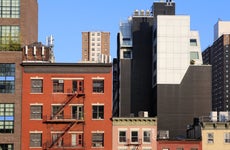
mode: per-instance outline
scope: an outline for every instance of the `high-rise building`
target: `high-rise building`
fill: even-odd
[[[15,150],[21,150],[21,110],[22,78],[22,71],[21,67],[22,57],[22,51],[21,47],[23,46],[37,41],[38,37],[38,7],[37,0],[0,0],[0,149]]]
[[[109,63],[111,58],[110,57],[110,33],[108,32],[82,32],[82,61],[101,63]]]
[[[208,116],[211,109],[211,65],[203,65],[201,52],[199,35],[197,31],[190,30],[190,17],[183,15],[158,15],[153,30],[153,78],[152,83],[153,89],[154,113],[158,118],[158,128],[160,131],[165,130],[169,130],[169,138],[186,137],[186,127],[195,117],[204,116]]]
[[[214,40],[213,44],[204,50],[202,54],[204,63],[213,65],[212,66],[212,110],[215,111],[229,111],[230,109],[230,101],[229,96],[230,98],[229,90],[230,86],[229,79],[230,75],[229,71],[230,53],[230,27],[229,29],[230,22],[226,21],[221,21],[219,20],[214,26]]]
[[[0,0],[0,44],[1,48],[8,49],[3,47],[13,43],[13,44],[17,43],[22,45],[21,46],[27,45],[37,41],[38,39],[38,7],[37,0]]]
[[[114,89],[114,115],[122,116],[137,116],[138,112],[143,111],[148,112],[150,117],[158,116],[158,129],[167,133],[169,138],[182,137],[186,137],[186,126],[196,117],[208,115],[211,109],[211,65],[203,65],[200,46],[199,35],[197,31],[190,31],[190,17],[182,15],[175,15],[175,3],[170,0],[161,0],[158,2],[154,2],[152,8],[152,13],[148,11],[135,11],[133,16],[129,18],[127,22],[121,23],[118,35],[118,50],[117,58],[113,63],[117,63],[115,73],[114,85],[118,87]]]
[[[153,41],[152,43],[153,32],[152,27],[153,29],[154,20],[158,14],[162,14],[175,15],[175,2],[168,2],[160,1],[158,2],[154,2],[152,7],[153,9],[152,11],[148,10],[135,10],[132,16],[128,18],[128,20],[120,23],[120,32],[118,33],[117,42],[118,44],[116,66],[119,68],[113,69],[117,72],[114,81],[114,86],[117,86],[114,89],[114,97],[113,101],[114,105],[114,110],[113,114],[116,116],[130,116],[137,115],[139,111],[148,111],[150,116],[154,116],[153,112],[152,95],[152,82],[151,84],[152,76],[152,51]]]

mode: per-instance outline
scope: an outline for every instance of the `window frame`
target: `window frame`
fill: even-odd
[[[230,144],[230,132],[225,132],[224,135],[224,143],[226,144]]]
[[[118,139],[119,143],[126,143],[127,141],[127,131],[125,130],[119,130],[118,133]],[[121,135],[122,132],[126,134],[125,135]]]
[[[53,79],[53,93],[64,93],[64,80],[59,79],[55,79],[54,81]]]
[[[104,118],[104,113],[105,109],[104,111],[104,105],[103,104],[101,105],[92,105],[92,119],[95,120],[103,120]]]
[[[209,144],[213,144],[214,142],[214,133],[207,133],[207,143]],[[211,136],[212,136],[212,137],[211,138]]]
[[[95,93],[104,93],[104,88],[105,90],[104,85],[104,79],[93,79],[92,84],[93,85],[92,88],[92,92]]]
[[[43,106],[41,105],[30,105],[30,119],[34,120],[38,120],[42,119],[43,115]],[[40,109],[35,108],[36,107],[39,107]],[[33,107],[34,107],[34,109],[32,109]]]
[[[30,133],[30,147],[42,147],[42,133]]]
[[[0,63],[0,93],[3,94],[7,94],[11,93],[11,94],[15,93],[15,67],[16,67],[14,63]]]
[[[104,133],[92,133],[92,147],[104,147]],[[96,137],[97,135],[97,139]],[[102,137],[99,137],[100,136]]]
[[[14,119],[15,109],[15,105],[11,103],[0,103],[0,131],[2,134],[6,133],[6,134],[10,133],[14,133],[14,123],[15,117]]]
[[[43,93],[43,79],[31,79],[31,93]]]

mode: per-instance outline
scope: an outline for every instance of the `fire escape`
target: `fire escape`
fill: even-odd
[[[130,139],[127,139],[127,144],[124,145],[132,148],[135,148],[135,150],[139,150],[140,147],[142,143],[142,140],[140,139],[135,142],[131,142]]]
[[[65,125],[65,126],[62,130],[63,132],[59,134],[58,135],[55,139],[52,140],[52,142],[47,142],[44,144],[43,145],[43,149],[46,150],[57,149],[55,148],[60,149],[60,147],[57,147],[64,136],[74,125],[81,124],[84,126],[84,120],[83,116],[79,117],[79,116],[72,117],[74,116],[66,116],[62,114],[63,111],[70,102],[75,98],[83,98],[83,103],[84,101],[85,95],[83,91],[83,88],[80,88],[82,89],[71,93],[67,93],[66,96],[66,97],[61,106],[53,115],[43,117],[43,123],[52,125],[53,124],[58,124]],[[61,146],[62,149],[67,149],[71,146]]]

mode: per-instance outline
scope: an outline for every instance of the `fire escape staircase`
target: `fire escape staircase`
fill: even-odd
[[[48,148],[49,149],[53,147],[54,145],[58,144],[59,141],[65,134],[67,132],[71,129],[71,126],[72,128],[77,121],[76,121],[74,122],[73,122],[70,124],[65,128],[63,133],[58,136],[56,140],[54,140]]]
[[[52,118],[56,118],[64,109],[66,105],[68,105],[75,96],[77,96],[77,94],[75,93],[70,93],[72,94],[68,94],[68,97],[64,103],[59,109],[56,113]]]

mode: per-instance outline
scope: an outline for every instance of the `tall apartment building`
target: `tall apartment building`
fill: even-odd
[[[25,62],[22,64],[23,68],[23,74],[22,113],[22,132],[21,149],[35,149],[39,150],[50,149],[70,149],[89,150],[93,149],[108,150],[112,150],[112,123],[110,119],[112,114],[112,65],[109,63],[47,63]]]
[[[215,40],[212,45],[205,49],[202,54],[204,63],[213,65],[212,66],[212,110],[215,111],[229,111],[230,109],[230,101],[229,96],[230,98],[229,90],[230,86],[229,79],[230,75],[229,71],[230,55],[230,26],[229,28],[230,22],[224,21],[220,21],[220,20],[215,24],[214,29],[214,40]]]
[[[21,150],[21,109],[22,77],[22,68],[21,70],[22,55],[21,46],[32,43],[37,41],[38,35],[38,7],[37,0],[0,0],[0,149],[15,150]]]
[[[111,58],[110,57],[110,33],[108,32],[82,32],[82,61],[101,63],[109,63]]]

